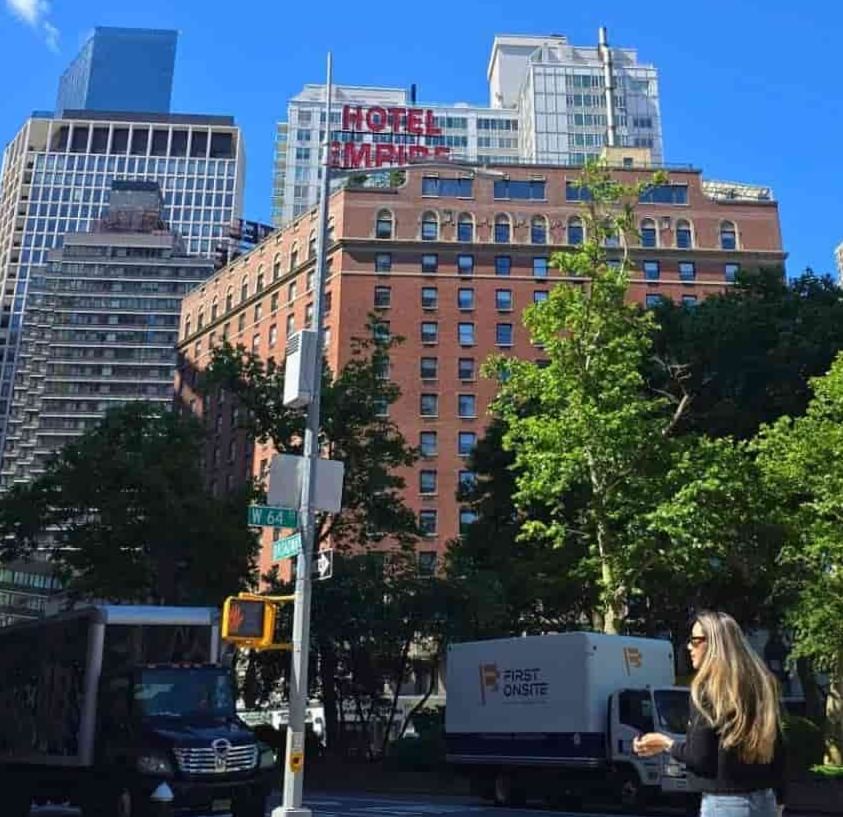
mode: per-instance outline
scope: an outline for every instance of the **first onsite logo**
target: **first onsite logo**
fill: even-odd
[[[624,659],[627,675],[631,675],[633,669],[641,669],[643,662],[643,657],[641,652],[638,648],[632,647],[624,647],[623,652]]]
[[[549,682],[542,680],[542,670],[536,667],[514,668],[499,669],[497,664],[491,663],[480,663],[479,668],[481,702],[483,706],[494,697],[502,696],[504,703],[531,703],[540,701],[547,697],[549,689]]]

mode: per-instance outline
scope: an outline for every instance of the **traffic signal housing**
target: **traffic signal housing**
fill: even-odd
[[[291,649],[291,643],[274,641],[278,606],[294,601],[294,596],[262,596],[242,593],[237,596],[226,597],[223,607],[221,634],[223,640],[236,646],[260,650],[280,650]]]

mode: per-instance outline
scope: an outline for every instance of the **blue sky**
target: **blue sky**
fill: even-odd
[[[176,112],[232,113],[245,132],[247,151],[246,215],[263,221],[269,217],[274,122],[285,115],[287,100],[306,83],[323,81],[325,51],[333,50],[337,82],[419,87],[420,101],[487,102],[486,67],[492,39],[496,33],[561,33],[577,44],[595,43],[599,24],[607,25],[611,44],[637,48],[640,59],[659,68],[666,161],[693,163],[708,177],[770,185],[778,199],[790,275],[810,266],[818,272],[833,272],[833,247],[843,239],[843,178],[839,146],[843,128],[843,97],[837,52],[843,28],[843,4],[806,0],[741,0],[659,5],[616,0],[593,2],[466,0],[457,3],[355,2],[331,0],[311,4],[269,0],[144,0],[143,4],[97,0],[0,0],[0,77],[4,77],[0,124],[0,140],[7,143],[31,110],[52,108],[58,77],[94,25],[110,25],[174,28],[180,31],[173,102]]]

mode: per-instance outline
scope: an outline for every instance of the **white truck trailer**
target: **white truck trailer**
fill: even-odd
[[[656,729],[680,738],[686,730],[689,707],[689,690],[675,687],[674,654],[669,641],[579,632],[462,643],[449,646],[447,661],[446,745],[448,762],[459,764],[470,777],[477,792],[501,804],[516,804],[537,795],[568,803],[609,792],[624,806],[638,806],[661,794],[691,800],[689,778],[684,768],[666,755],[643,759],[632,753],[634,736]]]

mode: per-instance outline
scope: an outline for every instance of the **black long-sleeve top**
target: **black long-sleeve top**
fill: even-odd
[[[700,779],[702,790],[707,793],[720,794],[746,793],[758,790],[774,789],[778,803],[783,805],[785,793],[785,772],[784,749],[780,732],[777,739],[773,759],[769,764],[746,763],[740,759],[737,750],[723,748],[716,731],[691,702],[691,717],[685,741],[675,741],[670,751],[673,758],[685,764],[689,770]]]

